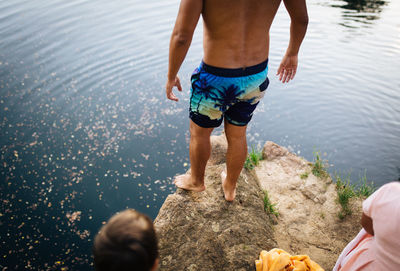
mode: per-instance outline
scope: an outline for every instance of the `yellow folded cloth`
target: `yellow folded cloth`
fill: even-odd
[[[259,259],[255,261],[256,271],[325,271],[318,264],[313,261],[306,255],[300,255],[292,256],[288,253],[281,249],[275,248],[267,252],[266,250],[261,251]]]

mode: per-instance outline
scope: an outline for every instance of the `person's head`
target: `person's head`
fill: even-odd
[[[145,215],[131,209],[128,209],[115,215],[101,228],[94,241],[93,251],[94,259],[95,271],[145,271],[156,270],[158,265],[158,254],[157,239],[152,221]]]

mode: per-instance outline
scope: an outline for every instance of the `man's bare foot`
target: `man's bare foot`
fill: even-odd
[[[231,202],[235,199],[236,193],[236,184],[233,186],[230,184],[226,182],[226,175],[225,171],[222,171],[221,174],[222,186],[224,194],[225,200]]]
[[[204,191],[205,190],[205,186],[204,183],[201,185],[194,184],[191,178],[191,175],[187,174],[182,175],[176,176],[173,182],[177,187],[182,189],[187,190],[198,192]]]

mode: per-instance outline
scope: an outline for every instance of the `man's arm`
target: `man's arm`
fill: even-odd
[[[361,223],[362,227],[366,230],[365,231],[371,235],[374,235],[373,224],[373,222],[371,218],[365,214],[364,213],[362,214]]]
[[[171,36],[169,52],[169,63],[166,87],[166,94],[168,99],[178,101],[178,99],[171,90],[175,85],[181,92],[182,88],[177,74],[186,55],[191,43],[193,35],[195,29],[201,14],[203,6],[203,0],[181,0],[181,2],[179,10],[174,29]]]
[[[305,0],[283,0],[283,1],[291,19],[290,32],[290,38],[289,45],[280,65],[278,69],[277,74],[279,78],[283,83],[288,82],[293,79],[296,73],[298,61],[298,53],[306,32],[308,23],[308,16],[306,4]]]

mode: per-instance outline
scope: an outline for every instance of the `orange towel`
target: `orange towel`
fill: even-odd
[[[259,259],[255,261],[256,267],[256,271],[325,271],[318,264],[313,261],[306,255],[300,255],[292,256],[288,253],[281,249],[275,248],[267,252],[266,250],[261,251]]]

